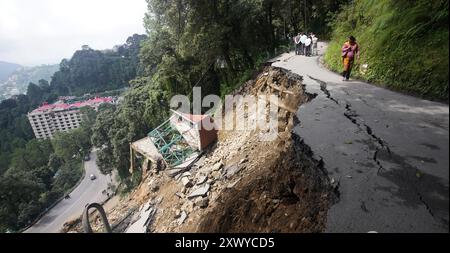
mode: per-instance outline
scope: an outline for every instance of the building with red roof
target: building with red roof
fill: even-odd
[[[78,128],[80,126],[82,119],[80,109],[87,106],[97,110],[100,105],[104,103],[113,103],[114,99],[110,97],[98,97],[84,101],[68,104],[63,101],[59,101],[53,104],[48,104],[44,103],[43,105],[29,113],[28,114],[28,118],[36,138],[41,139],[48,139],[53,137],[56,132],[66,132],[70,130]]]

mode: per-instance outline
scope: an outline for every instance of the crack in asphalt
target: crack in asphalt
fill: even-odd
[[[378,168],[377,174],[379,175],[382,171],[386,170],[378,157],[381,150],[386,150],[390,158],[392,158],[393,153],[390,148],[388,144],[381,138],[376,135],[373,131],[371,127],[365,123],[357,120],[359,115],[352,108],[352,104],[346,101],[344,116],[347,118],[360,129],[365,131],[372,139],[374,144],[376,144],[376,147],[373,158],[373,161],[377,164]],[[434,214],[429,204],[425,201],[420,192],[413,184],[412,188],[417,193],[418,199],[425,207],[428,213],[434,218]]]
[[[434,217],[434,214],[431,208],[428,204],[423,198],[423,196],[419,193],[421,192],[417,191],[417,194],[420,201],[424,205],[431,216]]]
[[[327,83],[319,79],[313,77],[309,75],[308,76],[309,78],[319,83],[321,91],[325,94],[327,98],[339,105],[339,102],[335,99],[332,97],[330,92],[327,88]]]
[[[365,132],[369,136],[370,136],[376,148],[375,149],[374,156],[372,157],[373,161],[377,164],[378,168],[377,175],[381,175],[379,174],[386,169],[382,164],[379,158],[379,154],[382,150],[386,150],[390,158],[392,158],[393,153],[389,147],[388,143],[374,133],[373,129],[362,120],[358,120],[359,115],[352,109],[352,105],[350,102],[346,101],[344,116],[349,120],[356,126],[361,130]],[[329,100],[333,101],[335,104],[340,105],[339,101],[332,96],[330,92],[327,88],[327,84],[326,82],[308,75],[309,78],[317,82],[320,86],[321,90]],[[434,213],[429,205],[424,199],[421,193],[416,187],[412,186],[418,197],[418,200],[423,204],[430,215],[434,218]],[[362,101],[366,104],[368,102]]]
[[[385,169],[378,158],[379,151],[386,150],[390,156],[392,153],[387,143],[382,139],[375,134],[370,126],[363,122],[358,121],[357,118],[359,115],[352,109],[352,105],[347,100],[345,108],[347,110],[344,112],[344,116],[348,119],[360,129],[366,132],[366,134],[370,136],[372,139],[376,147],[373,158],[372,158],[375,163],[377,164],[378,168],[378,174]]]
[[[361,130],[366,132],[374,141],[377,145],[376,150],[373,157],[374,162],[378,165],[378,173],[385,169],[381,163],[378,159],[378,155],[380,151],[384,149],[391,155],[391,151],[389,147],[386,142],[376,135],[374,133],[371,127],[365,123],[357,121],[358,114],[352,109],[352,105],[347,101],[346,102],[344,116],[348,119]],[[330,92],[327,88],[327,84],[326,82],[308,75],[309,78],[319,83],[321,91],[325,94],[328,99],[339,105],[339,101],[337,99],[333,98]]]

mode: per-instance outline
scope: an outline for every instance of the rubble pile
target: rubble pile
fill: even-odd
[[[237,130],[227,131],[219,131],[217,142],[208,148],[200,158],[188,167],[159,171],[155,168],[150,171],[136,191],[130,194],[128,200],[122,201],[107,214],[111,224],[117,224],[129,217],[129,210],[138,206],[134,215],[140,214],[141,219],[128,220],[128,228],[137,223],[139,232],[144,227],[146,232],[270,232],[274,231],[289,232],[320,231],[331,199],[328,178],[320,167],[320,163],[312,159],[299,140],[295,141],[291,133],[294,125],[296,109],[302,104],[310,100],[311,96],[305,93],[300,77],[278,68],[267,67],[255,79],[244,84],[235,94],[269,95],[274,94],[280,98],[278,117],[278,138],[271,141],[263,141],[259,138],[261,130],[241,131]],[[100,229],[101,223],[96,223],[91,227]],[[253,115],[239,115],[244,118]]]

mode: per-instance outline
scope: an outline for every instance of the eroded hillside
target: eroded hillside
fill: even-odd
[[[301,77],[279,68],[266,67],[255,79],[247,82],[233,95],[275,95],[280,98],[278,113],[278,129],[275,139],[269,141],[261,138],[262,129],[219,131],[218,141],[206,150],[203,156],[188,168],[176,173],[171,169],[152,168],[147,174],[139,187],[116,206],[109,210],[107,216],[115,232],[138,231],[145,232],[320,232],[324,230],[327,211],[335,197],[333,188],[321,163],[313,158],[310,150],[302,141],[300,137],[292,134],[293,126],[299,123],[295,113],[300,105],[313,99],[313,95],[305,93]],[[75,231],[82,232],[82,227],[78,219],[65,227],[65,231]],[[255,117],[247,107],[242,115],[236,115],[238,119]],[[101,230],[101,219],[97,216],[90,219],[94,221],[94,229]],[[225,114],[225,118],[237,113],[240,106],[248,106],[244,103],[237,103],[234,114]]]

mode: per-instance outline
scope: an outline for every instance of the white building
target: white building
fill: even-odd
[[[41,139],[47,139],[52,138],[56,132],[65,132],[79,127],[82,120],[82,115],[79,109],[86,106],[93,107],[96,111],[100,105],[104,103],[113,103],[113,98],[95,98],[87,101],[79,102],[72,104],[68,104],[60,102],[53,104],[45,104],[29,113],[28,114],[28,118],[36,138]]]

